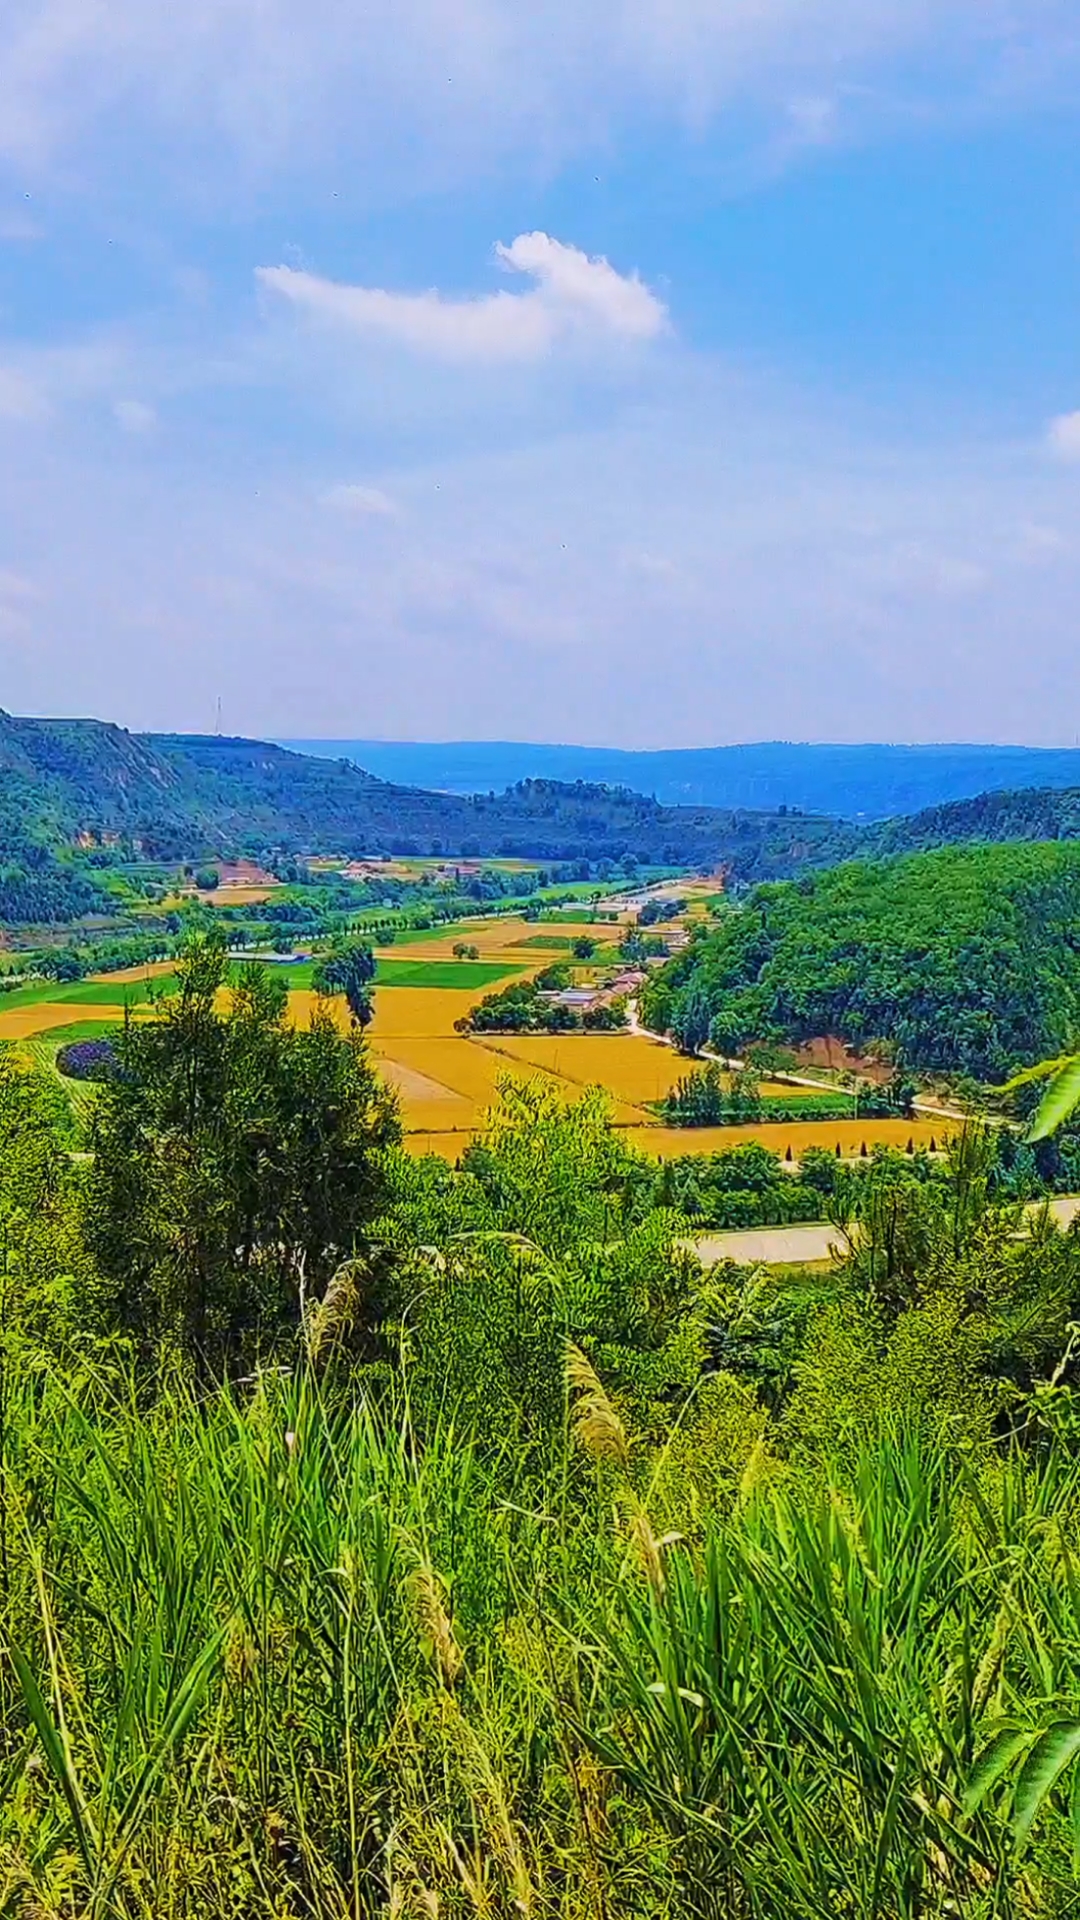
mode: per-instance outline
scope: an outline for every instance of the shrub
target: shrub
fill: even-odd
[[[114,1078],[118,1068],[117,1054],[111,1040],[103,1038],[70,1043],[59,1050],[56,1059],[57,1068],[66,1077],[73,1080],[103,1083]]]

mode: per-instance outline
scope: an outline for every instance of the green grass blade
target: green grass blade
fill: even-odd
[[[1007,1727],[1000,1730],[979,1757],[973,1769],[963,1799],[964,1811],[970,1814],[976,1811],[986,1796],[1005,1774],[1019,1755],[1030,1745],[1031,1735],[1030,1730]]]
[[[1080,1104],[1080,1054],[1066,1061],[1050,1082],[1045,1093],[1026,1137],[1032,1143],[1042,1140],[1058,1129]]]
[[[87,1872],[93,1875],[96,1848],[82,1790],[67,1743],[52,1717],[28,1662],[19,1648],[12,1646],[10,1652],[26,1710],[37,1733],[49,1767],[64,1796],[73,1822],[78,1848]]]
[[[1013,1805],[1013,1834],[1018,1847],[1026,1839],[1039,1812],[1060,1776],[1080,1752],[1080,1721],[1074,1719],[1057,1722],[1043,1733],[1036,1742],[1022,1768],[1016,1786]]]

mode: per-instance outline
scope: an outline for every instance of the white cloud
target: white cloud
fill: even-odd
[[[157,415],[155,409],[144,402],[134,399],[121,399],[114,404],[113,413],[117,423],[124,432],[133,435],[142,435],[152,430],[157,425]]]
[[[341,511],[358,516],[391,516],[397,513],[396,503],[383,491],[376,487],[347,483],[330,488],[322,497],[324,504]]]
[[[543,0],[533,7],[509,0],[327,0],[201,0],[5,0],[0,13],[0,151],[33,168],[93,150],[100,131],[102,166],[123,164],[133,147],[109,138],[117,123],[156,140],[134,150],[159,153],[195,191],[234,192],[219,163],[226,156],[251,175],[313,163],[353,181],[459,175],[503,152],[522,152],[538,165],[603,140],[633,116],[674,118],[698,128],[729,108],[760,110],[783,125],[793,102],[831,98],[850,84],[876,83],[879,107],[891,91],[916,105],[978,98],[999,108],[1017,96],[1060,92],[1076,79],[1075,0],[725,0]]]
[[[1080,410],[1056,417],[1050,424],[1047,435],[1047,443],[1051,452],[1060,459],[1067,461],[1080,461]]]
[[[214,444],[147,463],[134,441],[85,435],[65,411],[0,468],[0,561],[48,589],[40,601],[0,594],[12,633],[5,702],[18,711],[55,709],[103,711],[132,725],[211,727],[217,692],[238,731],[299,736],[585,738],[644,745],[744,738],[1065,738],[1079,693],[1080,552],[1063,545],[1050,564],[1030,565],[1018,537],[1024,526],[1067,531],[1075,518],[1075,473],[1013,443],[921,444],[905,419],[893,434],[766,378],[748,381],[693,355],[677,368],[658,362],[647,408],[636,398],[587,428],[546,431],[554,377],[534,397],[534,434],[507,435],[500,406],[472,424],[468,449],[448,435],[361,455],[363,414],[335,415],[333,436],[316,444],[235,434],[222,461],[223,402],[213,394]],[[411,510],[363,521],[379,483]],[[109,648],[87,652],[87,630],[109,633]],[[326,473],[356,475],[328,498]]]
[[[622,276],[604,257],[592,257],[539,231],[496,246],[496,259],[510,271],[530,276],[537,284],[525,293],[498,292],[470,299],[450,299],[433,290],[418,294],[395,293],[379,288],[340,284],[284,265],[256,269],[260,284],[313,316],[362,334],[390,339],[420,353],[451,361],[517,361],[542,359],[556,344],[577,338],[647,340],[663,331],[667,323],[666,308],[636,274]]]

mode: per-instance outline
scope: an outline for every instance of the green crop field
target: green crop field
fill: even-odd
[[[290,990],[312,990],[316,964],[313,960],[294,963],[267,962],[267,970],[276,978],[282,979]],[[236,978],[237,970],[245,963],[236,961],[232,970],[232,979]]]
[[[43,991],[37,998],[56,1004],[116,1007],[141,1004],[153,999],[163,998],[173,990],[173,976],[161,975],[149,981],[87,981],[68,987]]]
[[[496,962],[475,962],[450,960],[416,961],[379,960],[375,987],[419,987],[439,989],[478,989],[520,973],[526,969]]]
[[[0,1013],[43,1004],[56,1005],[97,1005],[111,1007],[134,1005],[160,995],[170,985],[171,975],[160,975],[150,981],[117,980],[113,982],[87,981],[62,985],[45,979],[0,995]]]
[[[49,1076],[58,1083],[81,1129],[88,1124],[97,1097],[98,1087],[92,1082],[69,1079],[60,1073],[57,1063],[57,1055],[61,1046],[65,1046],[76,1040],[99,1039],[108,1029],[99,1024],[95,1026],[69,1028],[57,1033],[29,1038],[19,1043],[18,1052],[39,1071]]]
[[[104,1010],[102,1017],[51,1029],[18,1043],[21,1049],[42,1049],[54,1058],[59,1049],[80,1041],[100,1040],[111,1032],[119,1031],[118,1022],[108,1018]]]

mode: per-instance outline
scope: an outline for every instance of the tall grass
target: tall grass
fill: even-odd
[[[664,1476],[664,1521],[652,1510],[662,1464],[624,1434],[602,1384],[580,1354],[570,1360],[566,1444],[542,1477],[497,1436],[459,1434],[448,1417],[418,1441],[403,1405],[372,1406],[301,1375],[199,1399],[179,1380],[149,1406],[101,1375],[73,1389],[46,1372],[7,1374],[0,1441],[0,1915],[60,1920],[266,1920],[468,1915],[800,1920],[1063,1915],[1077,1910],[1080,1810],[1068,1734],[1080,1701],[1080,1579],[1074,1566],[1080,1466],[1062,1447],[1033,1457],[948,1452],[885,1436],[841,1483],[752,1462],[712,1510]]]

